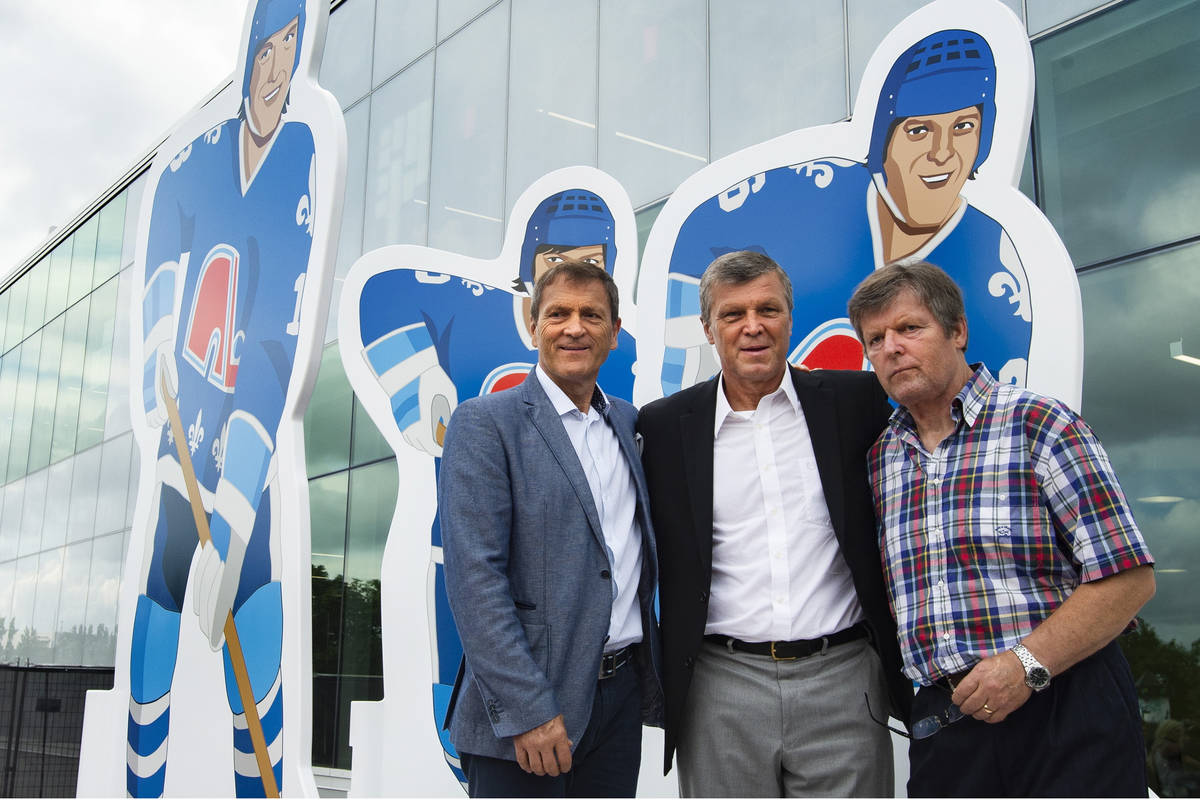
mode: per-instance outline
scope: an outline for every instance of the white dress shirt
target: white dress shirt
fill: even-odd
[[[864,618],[848,568],[832,527],[808,427],[790,375],[786,371],[779,389],[763,398],[754,411],[732,411],[725,394],[723,377],[718,390],[714,428],[712,577],[706,631],[753,642],[811,639],[837,632]]]
[[[563,390],[538,368],[535,373],[561,420],[586,476],[601,523],[614,588],[609,630],[603,652],[610,653],[642,640],[642,625],[638,595],[642,564],[640,523],[636,519],[636,491],[630,466],[622,454],[616,434],[608,423],[606,415],[597,410],[598,403],[607,411],[608,400],[598,386],[593,402],[585,416]]]

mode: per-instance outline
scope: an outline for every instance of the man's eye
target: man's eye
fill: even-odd
[[[583,263],[585,263],[596,266],[600,263],[598,259],[593,257],[583,259]]]
[[[272,46],[267,45],[259,53],[258,60],[261,64],[265,62],[273,50]]]
[[[295,39],[296,35],[294,31],[289,31],[285,36],[283,40],[285,44],[291,43]]]
[[[973,120],[964,120],[956,123],[954,127],[955,131],[969,131],[975,128],[976,124]]]
[[[929,132],[929,128],[924,125],[916,125],[907,129],[906,130],[907,135],[912,138],[918,138]]]
[[[552,264],[557,264],[562,262],[565,260],[562,256],[556,255],[549,255],[545,256],[545,262]]]

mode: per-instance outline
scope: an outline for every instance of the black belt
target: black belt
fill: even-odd
[[[933,685],[939,686],[944,689],[952,693],[961,682],[973,668],[973,666],[958,673],[941,677],[933,681]]]
[[[740,651],[758,655],[770,656],[776,660],[793,660],[805,658],[816,653],[823,653],[830,647],[869,637],[868,628],[864,622],[860,622],[848,628],[826,636],[808,640],[757,642],[747,642],[720,634],[707,634],[704,639],[721,645],[732,651]]]
[[[601,661],[598,674],[598,679],[603,680],[612,677],[618,669],[633,659],[635,645],[631,644],[617,651],[603,655]]]

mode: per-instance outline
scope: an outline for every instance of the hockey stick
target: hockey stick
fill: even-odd
[[[243,706],[256,760],[266,796],[276,798],[280,796],[248,675],[233,615],[231,610],[226,618],[223,630],[240,698]],[[160,368],[160,386],[166,409],[170,428],[183,474],[197,533],[202,545],[210,544],[211,536],[192,462],[187,448],[185,435],[176,401],[167,382],[167,371]]]

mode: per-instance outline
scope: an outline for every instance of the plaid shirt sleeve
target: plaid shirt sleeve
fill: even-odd
[[[1155,563],[1137,526],[1106,452],[1092,430],[1085,421],[1056,403],[1034,403],[1025,418],[1026,433],[1041,486],[1041,492],[1060,539],[1078,566],[1082,583],[1094,581],[1134,567]]]

